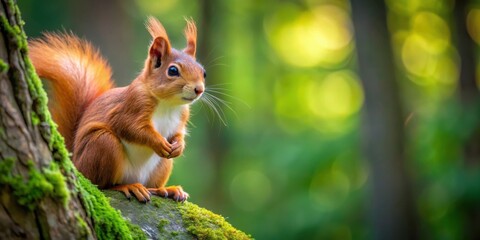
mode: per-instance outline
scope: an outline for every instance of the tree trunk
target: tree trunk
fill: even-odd
[[[135,7],[135,1],[115,0],[83,0],[81,1],[71,1],[69,5],[68,10],[72,17],[73,26],[76,30],[76,34],[84,37],[93,43],[102,50],[102,54],[109,60],[109,63],[115,71],[113,73],[113,79],[119,84],[123,86],[128,84],[136,77],[135,73],[138,71],[137,67],[143,67],[143,65],[137,66],[132,65],[133,53],[132,48],[135,38],[135,34],[133,30],[132,17],[129,16],[128,10]]]
[[[224,165],[224,161],[228,144],[228,140],[225,136],[225,131],[220,131],[218,127],[222,124],[205,124],[208,134],[205,148],[209,149],[208,158],[212,163],[213,170],[212,183],[208,191],[209,200],[208,198],[209,206],[214,206],[218,209],[220,209],[224,202],[223,182],[221,174]],[[198,50],[199,48],[199,53],[206,57],[210,49],[215,49],[215,45],[214,41],[216,36],[215,32],[216,28],[215,26],[218,19],[214,19],[215,13],[224,11],[226,9],[221,9],[222,4],[220,2],[209,0],[201,0],[201,12],[202,20],[200,24],[201,25],[202,33],[200,36]],[[208,86],[214,86],[221,83],[219,76],[213,72],[208,74]],[[210,146],[217,146],[214,148],[208,147]],[[220,105],[216,107],[224,107]]]
[[[394,69],[392,48],[391,49],[387,27],[386,9],[383,1],[377,0],[351,0],[357,47],[359,72],[365,92],[364,141],[366,157],[368,159],[371,172],[371,214],[375,239],[414,239],[418,238],[413,200],[408,177],[406,171],[404,151],[404,140],[401,107]]]
[[[17,8],[13,1],[2,0],[0,7],[1,32],[0,39],[0,56],[1,60],[0,87],[0,189],[1,193],[0,206],[0,239],[26,238],[30,239],[49,238],[56,239],[93,238],[91,221],[88,217],[79,196],[70,192],[74,187],[75,177],[71,169],[66,169],[64,162],[66,150],[58,148],[58,133],[52,131],[51,121],[46,110],[46,96],[38,91],[38,78],[34,77],[33,69],[27,58],[27,47],[24,33],[20,25],[21,19]]]
[[[458,93],[461,103],[463,114],[465,117],[475,111],[475,108],[478,108],[479,97],[479,93],[476,81],[476,76],[475,45],[468,33],[466,24],[467,24],[468,0],[459,0],[455,2],[454,17],[455,24],[453,33],[456,41],[456,45],[460,58],[460,73]],[[464,146],[464,159],[466,170],[466,174],[471,175],[469,179],[478,179],[480,163],[480,130],[478,125],[471,133]],[[480,239],[480,228],[478,228],[480,221],[480,206],[477,199],[467,199],[462,205],[462,209],[466,217],[465,226],[466,235],[468,239]]]
[[[460,67],[459,90],[459,94],[463,104],[469,106],[473,104],[479,98],[479,93],[476,82],[476,77],[475,48],[475,44],[468,34],[466,23],[467,19],[467,10],[468,12],[467,0],[458,0],[455,2],[454,19],[455,24],[454,29],[454,37],[456,40],[456,45],[460,58]]]

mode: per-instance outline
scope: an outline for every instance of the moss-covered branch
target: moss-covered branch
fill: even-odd
[[[124,195],[119,192],[109,191],[104,191],[105,195],[109,197],[112,206],[120,210],[125,218],[140,226],[143,231],[147,234],[148,238],[157,239],[169,239],[173,238],[178,239],[251,239],[251,237],[241,231],[236,229],[221,216],[213,213],[190,202],[179,203],[171,200],[153,196],[150,203],[144,204],[137,201],[129,201]]]

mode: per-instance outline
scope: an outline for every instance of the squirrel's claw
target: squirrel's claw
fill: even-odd
[[[133,193],[133,194],[139,202],[147,203],[150,199],[150,193],[142,184],[138,183],[136,183],[132,184],[118,185],[111,188],[109,189],[123,192],[128,200],[132,199],[131,198],[131,194],[129,193]]]
[[[184,189],[180,186],[172,186],[168,187],[154,188],[149,188],[148,190],[151,194],[166,198],[170,198],[178,202],[183,202],[187,200],[189,196],[190,195],[186,192],[182,190]]]

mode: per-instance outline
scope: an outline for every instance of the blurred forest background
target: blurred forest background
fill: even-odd
[[[205,65],[207,73],[207,91],[229,103],[229,107],[218,105],[222,119],[200,102],[194,104],[185,155],[177,160],[170,184],[180,184],[191,194],[191,201],[223,215],[235,226],[251,234],[258,239],[369,239],[381,232],[382,222],[395,222],[397,216],[387,214],[392,207],[409,212],[403,222],[405,228],[424,239],[461,239],[479,236],[480,216],[479,132],[480,110],[476,100],[479,66],[476,59],[480,42],[480,2],[445,0],[387,0],[383,10],[381,1],[355,1],[356,5],[346,0],[299,0],[295,1],[253,0],[222,1],[218,0],[138,0],[18,1],[28,38],[38,37],[42,32],[68,30],[93,42],[111,63],[118,86],[127,85],[142,68],[150,38],[143,24],[149,14],[156,17],[165,25],[174,48],[184,48],[185,40],[182,34],[185,24],[184,17],[192,16],[196,20],[199,30],[198,60]],[[383,121],[399,122],[396,132],[401,142],[393,146],[400,156],[378,161],[363,154],[362,147],[369,149],[384,148],[384,142],[374,134],[384,131]],[[383,35],[361,20],[363,10],[388,19],[376,22],[388,26],[383,42],[355,42],[354,27],[359,35],[377,37]],[[392,115],[364,106],[370,103],[385,103],[374,95],[379,93],[393,93],[399,103]],[[369,79],[360,80],[362,76],[391,69],[385,81],[393,83],[387,90],[381,83],[368,90]],[[383,203],[382,193],[394,203],[381,214]],[[384,161],[394,168],[382,168]],[[382,191],[378,184],[385,186],[388,191]],[[382,136],[391,136],[387,130]],[[370,67],[369,53],[373,59]]]

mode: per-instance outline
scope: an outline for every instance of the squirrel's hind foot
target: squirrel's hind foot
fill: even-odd
[[[189,194],[183,190],[181,186],[170,186],[170,187],[150,188],[148,188],[148,190],[151,194],[159,196],[166,198],[170,198],[178,202],[183,202],[187,200],[189,196]]]
[[[129,193],[133,193],[133,194],[139,202],[147,203],[150,199],[151,194],[150,193],[147,189],[146,187],[139,183],[136,183],[132,184],[128,184],[118,185],[111,188],[109,189],[119,191],[124,193],[126,197],[130,200],[131,198],[131,194]]]

